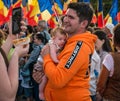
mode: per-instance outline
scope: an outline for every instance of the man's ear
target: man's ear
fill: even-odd
[[[86,28],[88,24],[88,22],[89,21],[85,20],[81,22],[81,26],[82,28]]]

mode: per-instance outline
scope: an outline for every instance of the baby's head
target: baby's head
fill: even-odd
[[[53,42],[59,46],[61,48],[63,48],[67,40],[68,36],[66,32],[60,27],[57,27],[53,29],[51,34]]]

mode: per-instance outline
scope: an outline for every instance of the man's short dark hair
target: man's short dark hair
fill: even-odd
[[[68,6],[68,8],[75,10],[80,20],[80,22],[86,20],[88,21],[88,26],[90,24],[93,16],[93,9],[91,5],[88,3],[80,2],[78,3],[70,3]]]

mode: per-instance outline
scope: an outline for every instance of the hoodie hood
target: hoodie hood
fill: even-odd
[[[71,43],[74,41],[74,42],[77,41],[75,42],[80,41],[81,41],[88,45],[90,48],[92,52],[93,53],[95,45],[96,39],[97,41],[97,36],[93,34],[92,34],[88,31],[85,32],[85,33],[74,35],[74,36],[69,38],[67,42],[68,43],[70,44]]]

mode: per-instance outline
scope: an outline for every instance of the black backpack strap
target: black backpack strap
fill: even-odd
[[[4,59],[5,63],[8,69],[9,63],[8,59],[3,49],[1,48],[0,47],[0,51]]]

